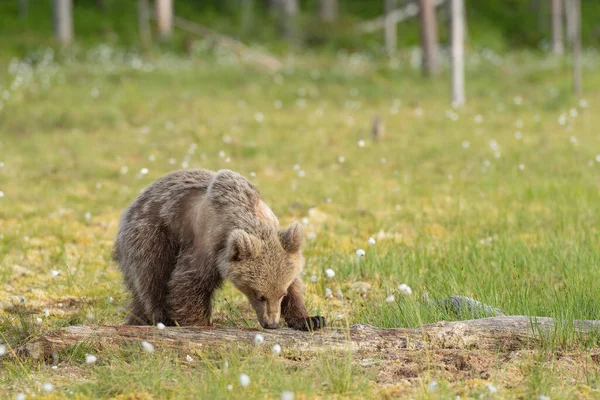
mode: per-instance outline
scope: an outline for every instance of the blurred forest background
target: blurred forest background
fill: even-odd
[[[366,50],[381,51],[383,39],[377,20],[388,12],[398,10],[416,14],[419,1],[401,0],[158,0],[155,7],[154,2],[131,0],[1,0],[0,5],[0,29],[5,40],[2,46],[6,55],[7,47],[14,53],[21,54],[32,47],[53,42],[53,28],[52,7],[72,7],[74,38],[77,44],[87,45],[99,42],[125,46],[140,46],[139,9],[145,2],[154,15],[155,8],[172,7],[174,15],[182,17],[249,44],[268,44],[272,52],[284,51],[290,44],[303,48]],[[476,48],[486,47],[499,52],[517,48],[545,50],[551,49],[553,1],[548,0],[488,0],[484,1],[466,1],[467,31],[467,43]],[[600,3],[595,0],[581,0],[581,29],[583,46],[600,46]],[[398,47],[418,45],[420,40],[418,17],[406,18],[397,25],[396,34]],[[427,0],[423,2],[437,5],[439,43],[447,43],[449,35],[449,1]],[[170,40],[161,42],[173,49],[185,51],[188,33],[174,28]],[[575,0],[554,0],[564,11],[564,18],[569,19],[569,10],[573,8]],[[568,26],[564,35],[570,35]]]

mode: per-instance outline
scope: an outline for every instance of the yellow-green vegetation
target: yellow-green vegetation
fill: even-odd
[[[411,66],[410,52],[392,61],[368,54],[339,53],[335,56],[289,56],[287,70],[273,75],[241,65],[234,56],[199,45],[193,59],[165,55],[141,56],[99,46],[88,51],[57,53],[43,49],[24,59],[0,64],[0,339],[9,354],[30,339],[71,324],[121,324],[128,299],[117,268],[110,255],[120,213],[151,181],[177,168],[233,169],[252,179],[284,225],[295,219],[305,222],[305,280],[307,305],[314,314],[325,315],[334,328],[363,322],[382,327],[411,327],[443,320],[465,318],[431,306],[430,302],[452,295],[467,295],[512,315],[552,316],[560,322],[575,319],[600,319],[599,223],[600,141],[600,59],[594,53],[585,56],[585,95],[580,98],[571,97],[568,62],[524,53],[503,57],[487,52],[472,54],[467,62],[468,105],[458,110],[449,106],[447,77],[425,82]],[[83,398],[280,398],[283,391],[292,391],[296,398],[452,397],[593,398],[600,397],[597,342],[572,335],[569,323],[559,323],[559,329],[537,348],[505,353],[410,352],[390,362],[387,354],[372,354],[367,360],[351,353],[322,352],[309,356],[284,351],[275,358],[267,347],[240,350],[236,347],[185,354],[158,348],[150,355],[139,346],[104,351],[82,343],[47,363],[12,357],[0,359],[0,395],[11,399],[16,395]],[[216,298],[215,325],[259,328],[253,313],[240,293],[227,284]],[[377,114],[386,127],[377,143],[371,139],[371,123]],[[241,373],[249,375],[251,384],[241,388],[238,378]],[[403,282],[412,288],[412,296],[397,290]],[[96,355],[97,362],[86,364],[86,354]]]

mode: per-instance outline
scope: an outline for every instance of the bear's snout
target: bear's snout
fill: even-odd
[[[278,322],[274,322],[268,323],[270,322],[264,322],[262,325],[264,329],[277,329],[279,328],[279,324]]]

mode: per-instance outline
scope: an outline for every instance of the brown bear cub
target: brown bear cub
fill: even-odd
[[[201,169],[172,172],[147,187],[125,212],[121,218],[113,255],[123,273],[126,285],[132,296],[127,325],[163,323],[167,325],[210,325],[212,295],[226,278],[249,299],[262,326],[269,329],[278,328],[281,313],[289,327],[300,330],[318,329],[325,326],[325,319],[319,316],[311,317],[307,312],[302,297],[302,287],[299,275],[303,266],[303,258],[300,250],[303,238],[301,224],[293,223],[288,229],[281,229],[275,215],[261,198],[257,189],[243,176],[228,170],[216,172]]]

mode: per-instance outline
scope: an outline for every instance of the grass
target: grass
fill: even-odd
[[[11,398],[18,392],[41,396],[43,383],[52,382],[55,396],[79,398],[278,398],[283,391],[295,391],[296,398],[397,397],[431,398],[460,396],[598,398],[597,339],[576,337],[569,328],[571,319],[598,319],[600,308],[599,206],[598,177],[600,81],[598,56],[590,51],[585,58],[585,92],[582,99],[571,97],[568,62],[519,52],[502,57],[488,53],[473,54],[468,63],[468,106],[455,110],[448,105],[447,76],[425,82],[410,65],[410,54],[401,54],[395,64],[368,54],[294,55],[292,67],[280,74],[269,75],[239,64],[234,56],[198,45],[193,59],[169,55],[144,56],[104,46],[69,52],[37,51],[23,60],[0,65],[0,192],[0,340],[12,348],[53,329],[83,323],[119,324],[128,299],[110,252],[120,214],[145,185],[177,167],[231,168],[251,178],[283,223],[304,219],[307,234],[305,277],[307,306],[337,327],[366,323],[383,327],[408,327],[461,317],[422,301],[424,292],[433,300],[453,295],[469,296],[512,315],[550,316],[559,320],[559,329],[538,348],[509,354],[456,353],[448,348],[437,353],[377,354],[367,361],[352,353],[286,354],[277,359],[260,349],[227,348],[191,354],[195,361],[185,362],[185,355],[159,349],[149,356],[138,346],[110,351],[81,344],[47,364],[22,359],[0,361],[0,395]],[[214,323],[222,326],[259,327],[244,297],[228,284],[217,296]],[[386,126],[384,138],[375,144],[369,136],[373,116],[380,115]],[[251,385],[241,389],[236,378],[243,372],[251,377]],[[413,296],[402,295],[396,287],[403,282],[412,288]],[[85,353],[98,355],[98,363],[86,365]],[[333,279],[325,276],[327,267],[336,271]],[[356,249],[366,250],[364,258],[356,258]],[[486,384],[500,388],[493,395]]]

